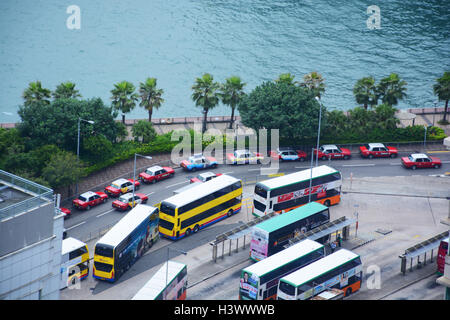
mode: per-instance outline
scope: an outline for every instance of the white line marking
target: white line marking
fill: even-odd
[[[261,169],[259,168],[255,169],[249,169],[246,171],[257,171]]]
[[[85,221],[83,222],[82,222],[78,224],[66,229],[66,231],[68,231],[85,223],[87,222]]]
[[[401,163],[390,163],[390,165],[401,165]]]
[[[185,183],[189,183],[189,181],[185,181],[178,183],[165,187],[168,188],[181,184]]]
[[[297,167],[297,166],[294,168],[301,169],[310,169],[310,167]]]
[[[149,196],[155,192],[151,192],[147,194],[145,195],[148,196]]]
[[[233,171],[229,172],[225,172],[222,174],[231,174],[235,172]]]
[[[96,216],[98,218],[104,215],[114,211],[116,209],[112,209]]]
[[[343,165],[343,167],[360,167],[371,166],[375,166],[375,164],[355,164],[353,165]]]

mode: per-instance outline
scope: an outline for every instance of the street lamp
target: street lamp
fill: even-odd
[[[77,146],[77,162],[79,165],[79,157],[80,139],[80,125],[81,121],[84,121],[90,124],[94,124],[95,122],[91,120],[87,120],[80,118],[78,118],[78,128],[77,133],[78,131]],[[78,178],[77,176],[76,193],[77,195],[78,193]]]
[[[167,246],[167,251],[166,268],[166,280],[165,287],[167,287],[168,283],[168,268],[169,258],[169,254],[170,250],[176,251],[182,254],[187,255],[187,252],[181,250],[175,249],[168,247]]]
[[[320,98],[316,96],[315,98],[318,102],[320,106],[319,117],[319,121],[317,137],[316,155],[316,168],[318,165],[318,153],[319,145],[320,135],[321,121],[322,107],[322,103],[320,102]]]
[[[153,158],[150,156],[146,156],[135,153],[134,160],[133,180],[133,187],[132,200],[133,206],[134,208],[135,199],[136,177],[136,157],[139,156],[150,160]]]
[[[424,136],[424,152],[427,152],[425,151],[426,145],[426,141],[427,131],[427,127],[425,124],[424,127],[425,131]]]
[[[433,120],[433,127],[435,123],[435,118],[436,110],[438,102],[439,101],[434,101],[434,105]]]

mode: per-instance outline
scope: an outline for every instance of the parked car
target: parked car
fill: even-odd
[[[292,148],[285,148],[281,147],[274,150],[270,151],[270,156],[273,158],[277,158],[282,161],[305,161],[307,157],[307,156],[306,152],[299,150],[295,150]]]
[[[314,155],[318,154],[318,158],[323,160],[332,159],[344,159],[346,160],[351,158],[351,153],[349,149],[343,148],[339,148],[335,145],[324,145],[319,148],[318,152],[315,148],[314,151]]]
[[[148,168],[143,172],[139,174],[139,180],[144,182],[147,183],[155,183],[161,180],[172,177],[175,173],[174,169],[170,167],[153,166]]]
[[[389,157],[393,158],[397,157],[398,153],[398,152],[397,148],[393,147],[385,146],[384,144],[380,143],[369,143],[359,148],[361,157],[368,158],[373,159],[371,158],[378,157]]]
[[[107,194],[103,192],[97,192],[89,191],[82,194],[76,199],[73,200],[72,203],[73,206],[80,210],[89,210],[90,208],[102,203],[106,202],[108,198]]]
[[[213,157],[206,157],[202,155],[204,154],[198,153],[200,154],[195,154],[192,156],[187,159],[189,160],[183,160],[180,164],[180,165],[184,170],[189,171],[194,171],[202,169],[211,168],[215,168],[218,164],[217,160]]]
[[[410,168],[414,170],[418,168],[436,168],[436,169],[441,167],[442,163],[440,159],[436,157],[432,157],[425,154],[419,153],[415,153],[417,154],[412,154],[407,157],[402,157],[401,159],[402,165],[406,168]]]
[[[112,203],[112,207],[122,211],[125,211],[132,208],[136,205],[140,203],[146,204],[148,200],[148,198],[145,194],[139,193],[135,193],[134,197],[134,201],[132,201],[133,197],[133,193],[129,193],[121,195],[117,200],[116,200]]]
[[[264,159],[264,156],[260,153],[252,152],[247,149],[240,149],[242,150],[237,150],[232,153],[228,153],[227,156],[228,162],[232,164],[248,164],[252,162],[255,163],[260,163],[260,161]]]
[[[109,195],[110,196],[117,197],[123,194],[130,192],[132,192],[134,187],[138,190],[140,186],[140,182],[139,181],[135,181],[131,179],[126,179],[122,178],[112,182],[111,185],[107,186],[105,189],[105,193]]]
[[[202,173],[197,175],[197,176],[190,179],[190,183],[201,182],[205,182],[210,180],[223,174],[220,173],[206,172]]]
[[[61,207],[60,208],[61,211],[64,215],[64,219],[66,219],[70,218],[71,214],[71,210],[67,208]]]

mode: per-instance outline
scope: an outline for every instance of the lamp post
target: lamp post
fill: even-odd
[[[317,136],[316,156],[316,168],[318,165],[318,152],[320,136],[321,121],[322,107],[322,103],[320,102],[320,98],[316,96],[315,98],[318,102],[320,106],[319,117],[318,131]]]
[[[169,258],[169,254],[170,250],[176,251],[182,254],[187,255],[187,252],[181,250],[175,249],[168,247],[167,246],[167,251],[166,268],[166,276],[165,287],[167,287],[168,283],[168,270]]]
[[[312,148],[311,160],[310,171],[310,179],[309,190],[309,194],[308,203],[312,202],[311,201],[311,197],[312,181],[312,174],[313,162],[314,156],[313,151],[314,153],[314,148]]]
[[[150,160],[153,158],[150,156],[146,156],[135,153],[134,160],[133,180],[133,187],[132,200],[133,206],[134,208],[135,198],[135,192],[136,184],[135,186],[136,178],[136,160],[137,156],[139,156]]]
[[[77,162],[79,165],[79,157],[80,139],[80,125],[81,121],[84,121],[90,124],[94,124],[95,122],[91,120],[87,120],[80,118],[78,118],[78,128],[77,133],[78,131],[77,140]],[[76,191],[75,193],[78,194],[78,176],[77,178]]]
[[[425,150],[426,146],[426,142],[427,130],[427,126],[424,125],[425,132],[424,135],[424,152],[427,152]]]
[[[438,102],[439,101],[435,101],[434,104],[433,120],[433,127],[435,123],[435,118],[436,110]]]

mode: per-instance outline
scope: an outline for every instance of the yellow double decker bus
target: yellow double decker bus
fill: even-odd
[[[62,240],[62,249],[61,268],[60,270],[61,274],[60,289],[66,288],[71,285],[75,285],[79,281],[84,279],[88,276],[89,270],[89,253],[88,249],[87,244],[75,238],[70,237]]]
[[[207,226],[239,212],[241,208],[242,196],[242,180],[226,175],[221,175],[209,181],[197,185],[189,189],[171,197],[161,202],[159,218],[159,233],[165,237],[175,240],[196,232]]]

